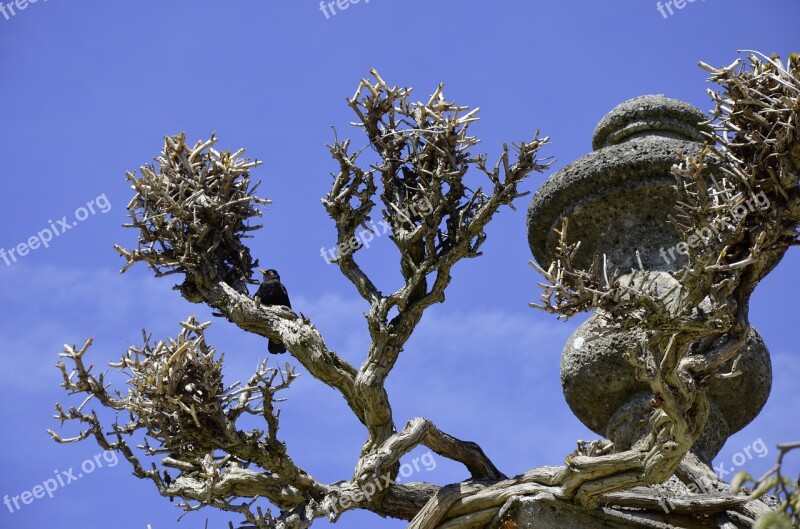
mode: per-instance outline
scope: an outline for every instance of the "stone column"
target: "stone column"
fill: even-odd
[[[558,239],[553,230],[561,226],[562,218],[569,217],[569,240],[582,243],[578,265],[588,267],[595,253],[606,255],[622,273],[638,267],[637,250],[646,271],[657,278],[658,289],[666,293],[676,282],[669,273],[684,265],[687,260],[675,248],[680,239],[677,230],[667,221],[676,203],[675,180],[669,169],[680,161],[677,153],[696,154],[702,147],[704,114],[691,105],[661,96],[644,96],[622,103],[600,121],[593,135],[593,152],[571,163],[551,176],[533,197],[528,214],[529,245],[537,262],[546,269],[554,259]],[[651,394],[646,384],[636,380],[634,370],[625,358],[626,353],[638,340],[635,332],[604,335],[596,317],[592,317],[571,336],[562,352],[561,373],[563,391],[571,410],[593,432],[614,442],[617,450],[626,450],[647,432]],[[766,402],[771,386],[771,365],[767,349],[758,333],[751,327],[747,348],[738,366],[743,375],[729,379],[715,379],[710,386],[712,410],[705,432],[691,450],[708,465],[729,437],[752,421]]]

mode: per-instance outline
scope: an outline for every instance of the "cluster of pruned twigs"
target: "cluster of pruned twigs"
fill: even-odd
[[[546,169],[549,164],[537,161],[537,153],[548,140],[536,134],[532,140],[515,146],[514,161],[510,160],[512,150],[506,145],[499,160],[490,169],[484,154],[473,155],[470,151],[480,141],[469,133],[470,125],[478,120],[478,108],[473,109],[445,100],[441,84],[425,103],[409,101],[411,90],[390,86],[373,70],[374,81],[363,80],[348,103],[358,117],[357,125],[365,130],[371,148],[380,156],[380,163],[365,169],[356,163],[361,151],[349,154],[350,140],[336,141],[328,147],[339,166],[331,191],[322,202],[338,226],[338,243],[346,243],[356,235],[355,229],[366,224],[375,205],[373,200],[380,190],[384,218],[390,223],[394,242],[401,254],[401,270],[411,290],[425,296],[425,277],[438,270],[448,268],[456,259],[480,256],[479,249],[486,237],[483,228],[500,205],[512,205],[513,200],[527,194],[518,191],[518,186],[529,173]],[[487,178],[485,182],[477,181],[475,190],[468,188],[467,171],[474,167]],[[345,270],[352,262],[352,252],[338,260]]]
[[[355,124],[366,132],[368,144],[378,155],[381,162],[364,167],[358,163],[362,150],[349,153],[350,140],[335,141],[328,147],[339,166],[330,192],[322,201],[337,227],[337,244],[347,246],[360,227],[367,231],[378,193],[383,205],[382,214],[392,229],[391,241],[397,246],[404,285],[393,293],[384,296],[354,260],[358,250],[340,253],[336,260],[342,272],[370,305],[367,318],[372,343],[366,361],[357,374],[357,395],[366,409],[364,420],[370,437],[364,448],[366,454],[395,432],[389,401],[383,386],[400,353],[426,308],[443,300],[451,278],[451,269],[460,259],[477,257],[486,236],[484,228],[499,209],[526,194],[519,191],[518,186],[531,172],[544,170],[548,164],[538,162],[537,153],[548,140],[536,134],[530,142],[518,144],[513,153],[507,145],[494,168],[487,168],[485,155],[474,155],[469,152],[479,141],[468,132],[479,111],[445,100],[441,84],[425,103],[409,101],[411,90],[390,86],[373,70],[373,80],[362,80],[354,96],[347,101],[359,119]],[[467,173],[471,168],[481,175],[474,190],[468,187]],[[396,317],[388,317],[393,308],[397,310]]]
[[[222,385],[222,360],[204,340],[205,325],[188,319],[177,338],[131,348],[113,368],[124,370],[129,380],[128,393],[110,392],[103,377],[83,362],[89,346],[64,348],[63,388],[87,397],[79,406],[58,409],[58,419],[83,424],[82,433],[63,442],[94,438],[103,448],[123,453],[137,477],[152,480],[162,495],[177,499],[187,512],[208,506],[241,514],[246,528],[305,529],[321,516],[334,520],[351,508],[409,520],[413,529],[479,528],[499,519],[508,501],[519,495],[548,494],[560,501],[658,510],[658,498],[646,490],[628,491],[637,485],[662,482],[676,471],[685,482],[710,477],[683,457],[704,426],[708,407],[702,382],[737,355],[746,323],[742,294],[763,276],[796,237],[796,189],[791,186],[792,145],[782,163],[758,150],[748,158],[776,171],[779,187],[764,187],[769,169],[751,172],[745,164],[726,169],[727,156],[744,156],[729,142],[675,168],[686,230],[765,188],[775,209],[723,231],[694,262],[711,271],[691,267],[666,282],[642,270],[623,275],[609,273],[610,266],[599,257],[591,270],[576,270],[570,261],[579,247],[568,242],[565,222],[559,261],[547,270],[543,309],[565,316],[598,307],[610,330],[642,329],[642,343],[630,358],[656,393],[651,435],[629,451],[615,455],[607,444],[587,444],[567,459],[567,467],[545,467],[508,480],[477,445],[441,432],[429,419],[413,419],[398,431],[384,384],[425,309],[444,300],[453,265],[461,259],[479,256],[487,224],[498,210],[525,194],[518,187],[531,172],[547,168],[536,156],[548,139],[539,137],[504,150],[496,164],[488,167],[485,156],[469,152],[479,141],[468,132],[479,112],[446,100],[440,86],[426,102],[410,102],[410,90],[391,86],[373,71],[371,80],[362,80],[349,103],[366,135],[366,147],[351,152],[349,140],[335,140],[329,147],[338,168],[323,204],[336,225],[337,266],[369,305],[366,316],[371,342],[358,369],[330,349],[310,320],[285,308],[260,305],[246,291],[255,264],[242,238],[257,227],[249,223],[269,201],[256,196],[248,172],[258,163],[212,149],[213,139],[188,147],[183,135],[167,138],[157,164],[128,175],[136,194],[128,207],[140,240],[135,250],[117,249],[127,260],[124,270],[141,261],[158,275],[184,274],[179,291],[188,301],[207,303],[244,331],[280,341],[313,377],[338,392],[365,430],[365,442],[350,478],[330,484],[321,483],[293,462],[278,435],[277,393],[287,388],[296,375],[291,367],[271,368],[262,363],[247,384]],[[377,214],[390,226],[404,285],[386,295],[357,263],[359,230],[368,231]],[[401,458],[419,445],[464,465],[472,479],[443,488],[426,482],[395,483]],[[757,517],[761,508],[734,494],[701,506],[707,512],[737,511],[744,520]],[[719,78],[758,84],[763,76],[786,76],[776,67],[750,70],[719,70]],[[91,401],[130,419],[103,428]],[[720,169],[717,191],[710,190],[703,175],[711,163]],[[795,84],[782,80],[786,94],[769,96],[796,105]],[[241,429],[239,419],[245,416],[263,418],[263,429]],[[688,513],[699,506],[696,500],[674,500],[675,509]],[[378,162],[362,164],[364,149],[371,149]],[[782,236],[758,235],[767,222]],[[282,511],[275,516],[258,502],[265,499]],[[367,495],[365,486],[378,480],[383,486]],[[141,457],[162,458],[147,468]],[[766,133],[762,149],[775,147]],[[797,118],[780,110],[780,121]],[[694,354],[697,343],[711,353]]]
[[[723,150],[730,161],[746,175],[751,175],[761,187],[769,188],[789,199],[788,191],[796,188],[800,165],[800,75],[800,53],[791,53],[785,63],[776,55],[768,57],[756,52],[750,52],[746,60],[738,59],[728,67],[714,68],[704,63],[700,65],[711,73],[711,81],[724,86],[721,93],[709,92],[716,105],[714,112],[715,125],[720,134],[720,142]]]
[[[190,147],[183,133],[165,139],[161,155],[157,157],[158,167],[149,164],[141,167],[138,175],[132,171],[125,174],[136,194],[128,205],[131,221],[127,226],[139,231],[138,247],[130,252],[116,245],[116,250],[128,260],[123,271],[137,262],[146,262],[158,276],[190,272],[183,290],[191,295],[193,280],[205,274],[211,281],[218,276],[241,292],[246,292],[254,266],[249,249],[242,241],[248,232],[259,229],[261,225],[251,225],[251,219],[261,215],[258,205],[270,204],[269,200],[254,195],[257,185],[250,184],[250,170],[262,163],[242,157],[244,150],[219,152],[213,146],[217,141],[215,135]]]
[[[86,396],[81,404],[67,409],[58,404],[56,418],[63,422],[76,421],[84,426],[78,437],[65,439],[50,430],[52,437],[59,442],[75,442],[91,436],[106,450],[118,450],[130,462],[135,476],[153,481],[162,495],[181,498],[179,505],[189,511],[208,505],[245,514],[248,521],[257,522],[249,510],[225,500],[231,496],[251,497],[268,496],[277,506],[286,507],[298,501],[304,491],[320,494],[325,488],[294,464],[278,436],[278,393],[288,388],[297,375],[292,366],[268,367],[264,361],[245,384],[237,382],[225,389],[222,379],[222,357],[206,343],[204,332],[209,323],[199,324],[193,317],[181,323],[182,329],[176,338],[151,344],[150,337],[145,334],[142,346],[132,346],[120,360],[108,365],[127,374],[129,390],[109,392],[104,373],[96,373],[83,360],[92,340],[80,347],[66,346],[61,356],[71,364],[69,369],[62,361],[58,364],[66,391]],[[97,400],[105,407],[128,415],[128,422],[103,427],[95,411],[83,411],[92,400]],[[264,418],[266,429],[244,431],[237,429],[237,420],[246,415]],[[161,456],[162,472],[154,462],[148,470],[142,457]],[[272,473],[280,473],[281,479],[274,478]],[[132,446],[142,451],[139,456]]]

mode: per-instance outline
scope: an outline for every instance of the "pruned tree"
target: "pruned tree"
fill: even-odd
[[[496,212],[523,195],[518,188],[528,174],[547,168],[536,156],[548,139],[539,137],[504,150],[497,163],[489,167],[485,156],[470,153],[479,141],[468,133],[479,112],[446,100],[441,85],[426,103],[411,103],[409,89],[391,87],[373,70],[373,81],[363,80],[349,103],[381,163],[360,166],[360,151],[350,152],[350,140],[334,140],[329,149],[339,168],[323,204],[336,225],[337,245],[352,245],[335,259],[342,273],[370,305],[366,317],[371,341],[363,365],[356,369],[331,350],[310,320],[285,308],[260,305],[247,294],[255,262],[243,239],[260,226],[250,224],[268,200],[257,197],[249,173],[259,163],[242,157],[243,152],[217,152],[214,138],[188,146],[183,134],[166,138],[156,166],[148,165],[127,176],[136,194],[129,205],[131,227],[140,234],[136,249],[116,248],[126,260],[123,272],[135,263],[144,262],[159,276],[178,274],[183,280],[176,288],[189,302],[207,304],[243,330],[282,342],[312,376],[339,392],[366,430],[366,441],[352,477],[333,484],[322,484],[296,465],[278,436],[277,393],[287,388],[296,375],[291,367],[262,365],[247,383],[221,387],[222,363],[202,334],[207,325],[188,318],[177,338],[132,347],[114,366],[129,376],[128,394],[108,392],[102,374],[95,375],[83,360],[89,346],[67,348],[63,354],[72,366],[60,364],[66,390],[93,396],[103,406],[131,415],[127,422],[106,427],[83,405],[59,410],[59,419],[82,422],[86,427],[78,437],[59,441],[73,441],[92,436],[106,449],[121,451],[133,467],[135,476],[153,481],[162,495],[179,499],[186,510],[210,506],[243,514],[244,522],[256,527],[306,527],[322,515],[336,520],[345,509],[367,509],[384,516],[412,519],[439,488],[425,483],[394,484],[401,456],[422,444],[444,457],[463,463],[475,480],[496,480],[504,477],[478,446],[444,433],[426,419],[414,419],[398,432],[384,383],[426,309],[443,301],[456,262],[478,256],[486,237],[485,228]],[[384,295],[357,263],[357,232],[378,214],[392,226],[391,239],[398,251],[403,284],[397,291]],[[247,414],[264,418],[264,430],[240,431],[236,421]],[[393,484],[371,498],[362,493],[363,485],[378,478]],[[136,437],[145,456],[164,456],[159,465],[146,469],[132,443]],[[277,518],[253,505],[254,498],[265,498],[283,511]],[[479,173],[474,189],[468,188],[468,174]]]
[[[135,476],[153,481],[161,495],[176,499],[187,512],[208,506],[241,514],[243,526],[263,528],[307,528],[320,516],[335,520],[346,510],[359,509],[408,520],[413,529],[483,527],[502,519],[504,504],[514,497],[547,492],[562,501],[589,507],[601,504],[640,508],[657,505],[658,498],[627,490],[638,485],[663,482],[676,472],[697,480],[699,471],[684,457],[706,423],[708,404],[703,385],[709,377],[736,375],[719,371],[739,353],[747,323],[746,301],[753,288],[798,238],[800,150],[797,134],[800,82],[797,62],[752,57],[749,69],[735,65],[711,72],[726,92],[714,96],[718,111],[716,123],[725,134],[713,139],[699,157],[687,157],[674,171],[681,202],[675,222],[685,234],[730,213],[731,205],[764,191],[776,205],[768,213],[749,215],[690,256],[690,265],[674,275],[678,287],[667,296],[653,288],[653,279],[641,271],[619,276],[601,256],[589,271],[571,265],[580,243],[569,241],[566,221],[562,229],[558,261],[546,270],[542,309],[564,317],[599,308],[610,329],[638,329],[643,334],[640,347],[630,358],[654,393],[651,435],[626,452],[615,453],[608,442],[583,443],[563,467],[541,467],[510,479],[500,472],[479,446],[441,431],[428,419],[416,418],[398,430],[384,383],[426,309],[444,301],[454,265],[462,259],[478,257],[492,215],[524,194],[518,188],[528,174],[548,168],[537,156],[549,139],[539,137],[504,150],[497,163],[489,167],[485,156],[470,153],[479,141],[468,133],[479,112],[446,100],[440,85],[425,103],[411,103],[409,90],[388,85],[374,70],[372,80],[362,80],[349,103],[378,162],[364,164],[349,140],[335,140],[329,147],[338,169],[323,204],[336,225],[336,246],[345,249],[333,260],[369,306],[366,316],[370,344],[358,369],[332,351],[309,319],[286,308],[262,305],[247,294],[256,262],[242,240],[260,226],[249,224],[268,200],[257,197],[249,173],[259,162],[214,149],[215,138],[189,146],[182,135],[167,138],[156,164],[127,175],[136,193],[128,208],[140,241],[134,250],[116,249],[127,260],[123,271],[137,262],[146,263],[157,276],[178,274],[183,280],[176,288],[187,301],[209,305],[241,329],[285,344],[291,355],[315,378],[340,393],[365,430],[365,441],[352,475],[332,484],[322,483],[294,463],[279,435],[278,395],[297,377],[293,367],[262,364],[247,382],[222,387],[223,360],[203,337],[207,324],[188,317],[177,336],[154,343],[148,335],[112,366],[128,375],[128,392],[109,391],[103,376],[84,363],[91,341],[64,349],[63,388],[87,397],[79,406],[57,407],[59,420],[83,425],[76,438],[52,437],[64,443],[93,437],[102,448],[119,451],[131,464]],[[378,214],[390,225],[403,280],[401,288],[386,295],[357,263],[360,236]],[[427,483],[395,483],[401,457],[420,444],[466,467],[472,479],[443,487]],[[766,511],[750,497],[732,493],[709,500],[699,508],[736,511],[752,520]],[[103,426],[89,402],[115,410],[125,421]],[[237,422],[246,415],[263,418],[263,429],[241,430]],[[378,478],[388,486],[365,495],[365,485]],[[675,502],[676,510],[697,510],[698,501]],[[265,511],[257,499],[265,498],[282,512]],[[693,354],[700,344],[712,354]],[[158,458],[148,469],[144,456]]]

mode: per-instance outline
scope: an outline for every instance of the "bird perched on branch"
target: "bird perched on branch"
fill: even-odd
[[[286,288],[281,283],[279,274],[273,269],[266,270],[258,269],[263,275],[263,279],[254,297],[258,299],[262,305],[279,305],[291,308],[290,302]],[[278,354],[287,352],[284,344],[270,340],[268,343],[268,351],[273,354]]]

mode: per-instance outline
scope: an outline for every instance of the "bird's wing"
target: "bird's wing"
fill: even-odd
[[[291,305],[287,290],[286,289],[282,284],[281,286],[281,290],[286,303],[284,304],[291,309]]]

